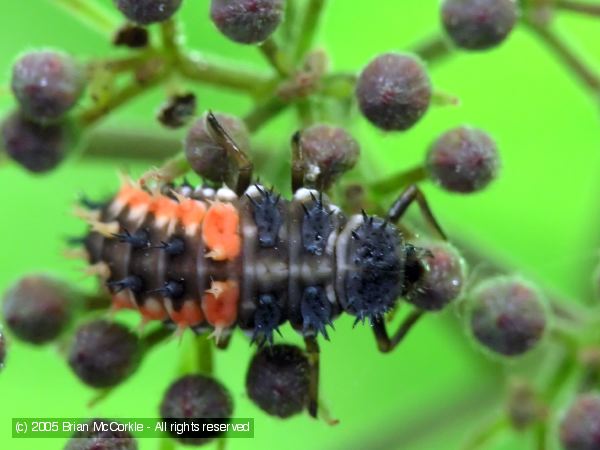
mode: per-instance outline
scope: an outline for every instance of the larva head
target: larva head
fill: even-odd
[[[362,321],[368,319],[372,322],[392,309],[403,292],[407,249],[401,234],[394,226],[383,219],[364,214],[352,217],[342,234],[338,246],[338,282],[343,293],[340,297],[345,311],[355,316]]]

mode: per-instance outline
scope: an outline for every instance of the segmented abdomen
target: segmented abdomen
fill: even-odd
[[[198,330],[212,328],[218,337],[225,335],[236,325],[250,333],[254,339],[271,341],[276,328],[286,321],[305,334],[321,333],[327,336],[326,326],[340,313],[339,290],[345,287],[336,280],[336,253],[338,245],[347,246],[338,239],[342,233],[347,241],[351,238],[349,232],[343,233],[345,218],[338,208],[332,205],[317,192],[301,189],[288,201],[258,185],[251,186],[241,199],[228,189],[193,189],[186,185],[166,193],[150,193],[127,181],[109,204],[91,215],[92,230],[85,241],[91,262],[102,273],[112,294],[115,308],[137,308],[146,320],[170,320],[180,327],[191,327]]]

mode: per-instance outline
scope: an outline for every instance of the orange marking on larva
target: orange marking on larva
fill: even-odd
[[[178,205],[175,201],[163,195],[158,196],[153,198],[148,211],[153,212],[156,217],[166,217],[170,219],[177,217]]]
[[[217,201],[212,204],[208,210],[204,219],[202,231],[204,242],[210,251],[205,255],[215,260],[233,260],[239,255],[241,247],[241,239],[238,231],[239,221],[239,213],[232,204],[219,202]]]
[[[169,314],[173,322],[177,324],[180,327],[188,327],[198,325],[204,321],[204,316],[200,306],[195,300],[186,300],[179,311],[171,309],[169,310]]]
[[[121,188],[119,192],[116,197],[119,201],[128,206],[135,208],[144,205],[148,205],[152,202],[152,198],[151,194],[147,192],[132,184],[126,183]]]
[[[229,280],[227,281],[213,281],[211,287],[204,295],[202,301],[202,310],[208,322],[216,328],[224,328],[232,326],[235,322],[237,318],[237,314],[239,295],[239,290],[238,283],[234,281]]]
[[[114,310],[127,309],[136,309],[136,306],[131,302],[131,298],[127,295],[125,295],[117,294],[112,297],[112,307]]]
[[[206,209],[203,203],[197,201],[192,199],[187,199],[178,204],[177,215],[184,227],[199,225],[202,221],[206,213]]]

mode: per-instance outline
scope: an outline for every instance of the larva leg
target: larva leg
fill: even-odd
[[[391,352],[405,337],[412,328],[424,314],[424,312],[419,310],[415,310],[406,317],[394,335],[390,338],[388,334],[386,325],[383,318],[378,318],[372,323],[372,327],[377,343],[379,350],[384,353]]]
[[[444,232],[433,214],[423,193],[416,185],[411,185],[396,199],[390,208],[387,215],[388,220],[394,223],[398,222],[412,203],[416,201],[420,209],[422,214],[427,222],[436,232],[442,239],[446,240],[446,236]]]
[[[308,406],[309,414],[316,419],[318,412],[319,386],[319,366],[320,350],[316,336],[306,336],[304,339],[310,367],[309,380],[309,387]]]
[[[217,143],[225,149],[229,156],[235,163],[237,167],[237,179],[235,187],[236,194],[240,196],[246,191],[251,181],[253,170],[253,165],[245,151],[238,146],[221,125],[212,112],[209,112],[207,116],[207,123],[208,129]]]
[[[300,188],[304,187],[305,167],[302,152],[300,145],[300,132],[298,131],[293,135],[291,143],[292,154],[291,169],[291,176],[292,192],[296,192]]]

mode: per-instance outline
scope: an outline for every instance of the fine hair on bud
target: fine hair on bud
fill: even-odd
[[[547,315],[544,298],[536,285],[518,276],[496,276],[485,280],[476,285],[468,294],[469,322],[470,331],[478,342],[492,352],[506,356],[516,356],[524,354],[537,345],[543,336],[547,326]]]
[[[454,246],[446,242],[422,239],[414,242],[416,255],[425,270],[415,283],[410,286],[406,296],[407,301],[419,308],[428,311],[435,311],[440,310],[461,295],[466,280],[466,264],[463,257]]]
[[[154,23],[165,21],[175,14],[181,5],[182,0],[113,0],[115,5],[123,14],[126,18],[135,23],[142,25],[148,25]]]
[[[505,40],[515,25],[518,17],[518,8],[515,0],[444,0],[441,11],[442,24],[451,40],[457,47],[468,50],[485,50],[497,46]]]
[[[70,348],[68,358],[69,365],[73,371],[82,382],[92,387],[101,388],[116,386],[129,377],[138,368],[141,358],[141,347],[138,337],[125,326],[115,322],[110,322],[103,320],[96,320],[82,325],[77,329]]]
[[[68,120],[44,125],[33,121],[26,117],[19,111],[15,111],[4,119],[1,126],[2,138],[2,145],[7,155],[15,162],[28,171],[35,173],[43,173],[51,171],[59,165],[73,148],[76,141],[76,134],[72,124]]]
[[[184,376],[173,382],[164,395],[160,408],[161,417],[168,422],[177,423],[179,419],[230,419],[233,412],[233,404],[230,393],[220,382],[209,376],[195,374]],[[208,437],[199,437],[190,435],[186,433],[179,434],[171,432],[172,437],[183,444],[199,446],[208,443],[221,434],[217,432]]]
[[[485,131],[467,126],[461,126],[448,131],[438,138],[430,147],[426,157],[425,166],[430,179],[447,191],[459,193],[470,193],[480,191],[489,185],[498,175],[500,168],[500,159],[497,146],[493,139]]]
[[[3,314],[8,328],[12,334],[22,341],[34,344],[44,344],[54,340],[65,330],[71,319],[73,308],[77,301],[77,296],[67,284],[48,275],[42,274],[32,274],[22,278],[12,285],[4,294],[3,309]]]
[[[211,0],[210,17],[221,33],[233,41],[243,44],[255,44],[266,40],[275,30],[283,18],[284,0]]]
[[[114,431],[110,430],[112,424],[114,429],[114,421],[107,419],[92,419],[86,423],[88,431],[77,431],[67,443],[64,450],[138,450],[137,440],[127,431]]]
[[[253,357],[246,377],[246,388],[248,396],[257,406],[268,414],[282,418],[286,418],[299,413],[304,409],[307,403],[309,386],[309,363],[305,354],[298,346],[279,344],[260,349]]]
[[[596,450],[600,448],[600,414],[600,393],[594,391],[587,393],[581,394],[577,397],[573,401],[562,418],[559,428],[560,436],[560,441],[564,450]]]
[[[322,190],[330,188],[337,179],[347,171],[353,168],[357,162],[360,155],[360,146],[350,133],[341,127],[324,124],[316,124],[302,130],[299,143],[304,164],[306,181]]]
[[[23,113],[32,120],[43,123],[58,120],[75,105],[83,93],[86,80],[84,67],[68,54],[52,50],[43,51],[32,51],[21,56],[14,64],[12,74],[11,87]]]
[[[421,119],[429,107],[432,94],[432,85],[424,65],[416,56],[399,53],[385,53],[376,57],[364,68],[359,77],[356,87],[356,95],[361,112],[374,126],[386,131],[401,131],[409,129]]]

